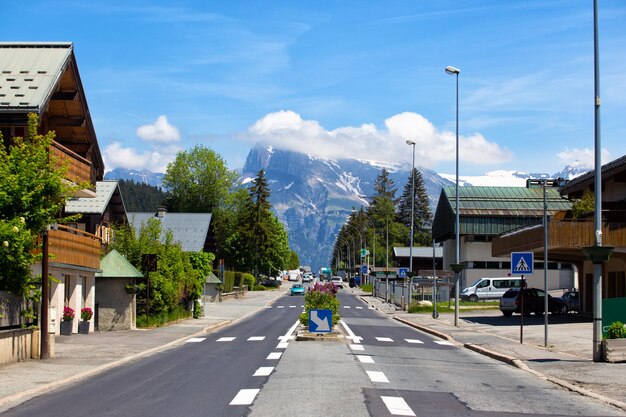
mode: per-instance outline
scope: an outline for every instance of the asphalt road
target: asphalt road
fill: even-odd
[[[193,416],[241,416],[247,413],[249,405],[266,382],[289,344],[288,333],[292,330],[303,307],[303,297],[286,297],[279,298],[272,306],[243,321],[203,338],[191,339],[183,345],[97,376],[91,379],[30,401],[6,412],[2,416],[91,417],[117,416],[152,417]]]
[[[303,297],[282,296],[273,305],[246,319],[203,338],[191,339],[182,346],[159,353],[50,394],[32,400],[6,412],[3,416],[101,417],[106,416],[169,416],[334,417],[383,417],[400,415],[429,416],[578,416],[623,415],[620,411],[597,401],[568,392],[528,373],[433,337],[402,324],[368,307],[359,297],[344,290],[339,294],[345,339],[329,342],[295,341],[290,338],[304,302]]]

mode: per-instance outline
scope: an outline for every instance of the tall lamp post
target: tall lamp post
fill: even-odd
[[[459,325],[459,297],[460,275],[462,267],[460,264],[460,232],[459,199],[459,115],[459,87],[458,78],[461,70],[452,66],[447,66],[444,71],[448,74],[456,76],[456,147],[456,161],[455,200],[455,264],[451,264],[451,267],[455,273],[455,306],[454,325],[458,327]]]
[[[411,292],[413,269],[413,260],[412,253],[414,238],[414,214],[415,192],[415,180],[414,176],[415,166],[415,147],[416,143],[410,140],[406,140],[406,144],[412,146],[412,161],[411,180],[412,184],[411,193],[411,214],[410,227],[409,266],[409,273],[408,296],[407,311],[411,310],[410,309],[411,297]]]

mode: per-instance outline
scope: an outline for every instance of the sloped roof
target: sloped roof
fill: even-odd
[[[412,247],[412,258],[432,258],[433,254],[433,247]],[[395,257],[409,258],[410,254],[410,247],[393,247]],[[439,258],[443,257],[443,248],[438,245],[435,249],[435,257]]]
[[[561,190],[561,194],[566,195],[584,191],[586,189],[594,189],[595,174],[595,170],[592,170],[569,181]],[[625,155],[606,164],[601,167],[601,174],[603,182],[608,178],[624,172],[626,169],[626,155]]]
[[[211,213],[165,213],[162,218],[157,217],[154,212],[129,212],[127,214],[129,223],[133,226],[138,234],[143,224],[147,224],[148,220],[152,218],[160,220],[162,228],[161,240],[164,241],[167,230],[171,230],[174,240],[181,243],[182,250],[186,252],[199,252],[203,251],[209,230],[212,216]]]
[[[210,273],[205,279],[205,283],[212,284],[221,284],[222,282],[214,273]]]
[[[25,43],[3,42],[0,45],[0,109],[4,110],[33,111],[37,112],[45,106],[63,73],[72,54],[73,47],[71,43]]]
[[[489,235],[493,236],[522,227],[531,226],[540,223],[543,215],[543,187],[491,187],[469,186],[459,188],[459,199],[460,235]],[[454,235],[456,202],[455,186],[447,186],[442,189],[433,222],[433,236],[437,242],[448,239]],[[554,187],[546,187],[547,212],[551,215],[558,211],[570,209],[572,202],[560,196],[558,188]]]
[[[120,254],[115,250],[111,250],[100,262],[100,270],[102,271],[96,273],[96,277],[104,277],[137,278],[143,277],[142,273]]]
[[[68,213],[100,214],[103,214],[111,199],[118,187],[118,181],[96,181],[96,198],[75,198],[70,200],[66,203],[65,210]]]

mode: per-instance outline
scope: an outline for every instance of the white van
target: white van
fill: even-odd
[[[288,271],[288,281],[299,281],[300,276],[300,272],[299,269],[294,269],[296,270],[292,270]]]
[[[498,277],[496,278],[479,278],[470,286],[466,288],[461,292],[460,297],[462,300],[469,301],[474,301],[490,299],[499,299],[508,289],[515,288],[520,288],[522,284],[522,278],[506,277],[502,278]]]

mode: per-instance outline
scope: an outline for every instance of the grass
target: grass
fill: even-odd
[[[369,283],[365,284],[360,285],[361,290],[365,292],[370,292],[370,294],[373,290],[373,284]]]
[[[169,323],[177,321],[183,319],[191,318],[192,313],[182,306],[178,306],[176,309],[170,312],[161,314],[154,316],[139,315],[136,320],[138,328],[149,328],[160,327]]]
[[[499,307],[499,301],[484,301],[478,302],[460,301],[459,306],[463,311],[482,310],[497,310]],[[432,306],[419,306],[414,301],[409,310],[410,313],[430,313],[434,310]],[[449,303],[447,302],[437,302],[437,311],[440,313],[454,312],[454,302]]]

